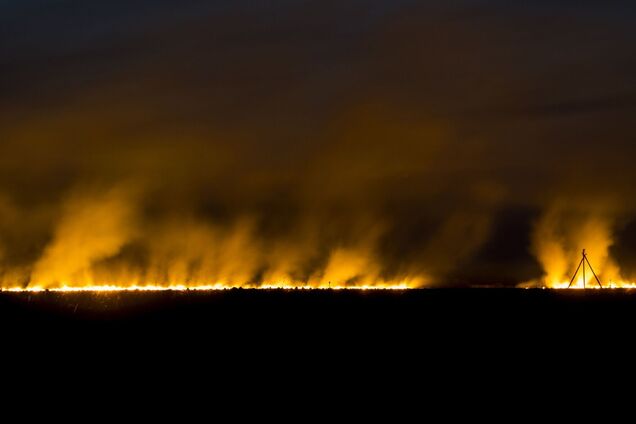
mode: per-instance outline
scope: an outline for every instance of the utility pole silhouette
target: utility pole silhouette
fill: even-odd
[[[587,257],[586,251],[587,250],[583,249],[582,254],[582,258],[568,286],[569,289],[574,282],[580,270],[582,269],[583,281],[583,288],[586,288],[586,276],[585,271],[586,263],[589,268],[594,276],[595,279],[600,288],[603,288],[602,284],[594,271]]]

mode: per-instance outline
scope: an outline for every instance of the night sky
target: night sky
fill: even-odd
[[[82,283],[87,277],[111,281],[260,283],[282,281],[353,284],[408,279],[431,286],[548,284],[572,271],[584,247],[605,279],[636,279],[636,12],[634,1],[418,1],[396,0],[246,1],[0,0],[0,283],[6,285]]]

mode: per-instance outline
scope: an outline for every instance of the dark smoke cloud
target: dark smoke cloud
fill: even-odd
[[[420,278],[437,285],[518,284],[549,274],[541,251],[558,245],[567,269],[569,252],[588,240],[602,239],[598,256],[613,256],[625,274],[636,268],[629,236],[634,216],[633,118],[636,111],[635,11],[629,2],[538,1],[526,6],[497,1],[426,2],[388,1],[171,2],[167,1],[28,1],[0,3],[0,264],[5,280],[52,284],[70,278],[254,282],[273,280],[368,282]],[[583,242],[572,235],[578,222],[593,229]]]

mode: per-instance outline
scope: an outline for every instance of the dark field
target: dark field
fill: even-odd
[[[228,291],[198,292],[59,293],[1,293],[0,298],[0,318],[6,346],[36,346],[29,351],[69,355],[129,358],[131,354],[136,357],[178,357],[187,362],[193,354],[249,361],[270,359],[304,361],[326,360],[353,361],[360,359],[410,361],[445,360],[450,357],[470,362],[478,359],[495,359],[567,361],[569,356],[605,361],[609,355],[623,355],[636,331],[636,291],[610,290],[567,291],[499,289],[435,289],[400,291],[354,291],[254,290],[237,289]]]
[[[297,328],[338,332],[348,328],[361,330],[406,328],[422,332],[429,332],[447,328],[493,330],[511,327],[532,328],[584,327],[600,329],[613,324],[630,322],[636,318],[636,290],[586,290],[450,289],[433,289],[397,291],[262,290],[234,289],[226,291],[197,292],[193,291],[155,292],[71,293],[48,292],[30,293],[0,293],[0,318],[5,326],[65,327],[88,326],[95,328],[125,327],[137,324],[166,329],[176,328],[203,329],[222,332],[227,329],[240,327],[247,331],[283,331]]]

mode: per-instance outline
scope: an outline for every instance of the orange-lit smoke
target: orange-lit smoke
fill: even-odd
[[[54,232],[53,238],[34,267],[31,278],[31,285],[47,287],[55,285],[71,285],[79,281],[89,285],[93,282],[92,267],[97,261],[116,255],[125,243],[127,243],[134,233],[134,212],[130,194],[121,189],[114,189],[98,195],[75,194],[64,205],[61,217]]]
[[[544,276],[541,281],[530,284],[551,288],[563,288],[568,286],[581,259],[581,251],[585,249],[595,272],[605,286],[614,286],[627,284],[621,277],[619,268],[611,255],[610,249],[614,243],[613,230],[614,220],[606,214],[577,214],[562,207],[553,206],[545,212],[535,226],[532,249],[544,271]],[[584,281],[580,272],[571,287],[582,287]],[[597,284],[593,279],[593,275],[588,271],[586,287],[592,287]]]
[[[383,227],[369,224],[369,230],[355,240],[340,243],[328,252],[321,252],[316,247],[318,232],[315,224],[308,224],[300,229],[294,240],[269,240],[259,236],[255,218],[243,216],[230,224],[219,225],[192,217],[166,218],[150,223],[138,219],[140,204],[139,193],[121,188],[107,190],[81,191],[73,194],[64,203],[50,241],[30,270],[16,269],[4,272],[1,287],[12,290],[87,290],[91,291],[185,289],[200,290],[223,289],[236,287],[257,288],[408,288],[421,286],[427,281],[420,273],[388,278],[384,277],[380,259],[375,252]],[[135,246],[143,246],[141,259],[131,261],[125,250]],[[311,261],[319,262],[308,271],[303,269]]]

